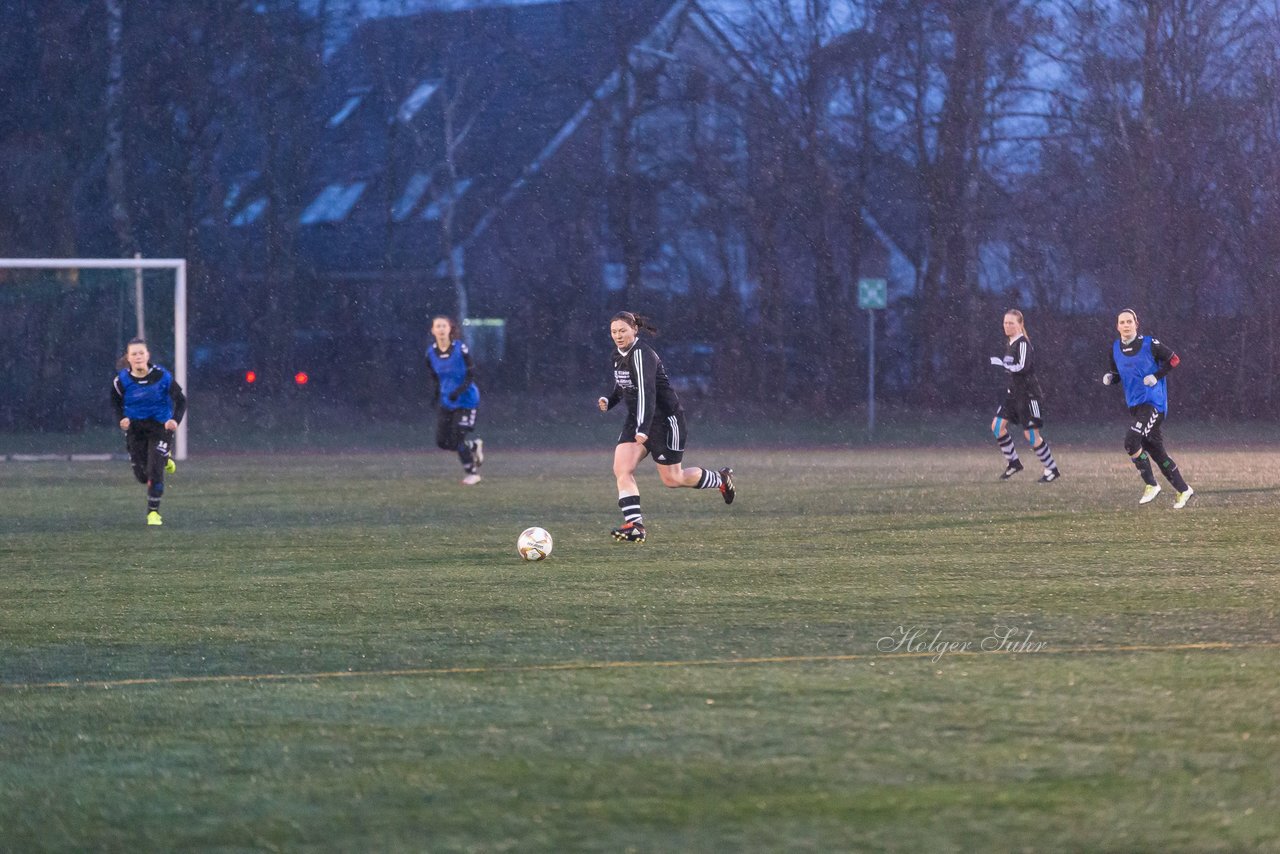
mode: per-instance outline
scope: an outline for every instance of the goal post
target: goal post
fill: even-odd
[[[0,258],[0,269],[53,270],[101,269],[116,270],[172,270],[174,278],[173,307],[174,322],[173,337],[173,374],[178,383],[189,393],[187,370],[187,288],[186,275],[187,263],[185,259],[164,259],[136,257],[127,259],[82,258]],[[183,460],[187,458],[188,440],[188,423],[185,417],[175,434],[175,459]]]

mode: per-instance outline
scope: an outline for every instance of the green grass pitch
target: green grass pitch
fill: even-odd
[[[1280,451],[1174,448],[1197,493],[1187,510],[1172,511],[1172,489],[1139,508],[1140,481],[1119,450],[1058,446],[1064,480],[1038,486],[1034,468],[1003,484],[996,450],[696,450],[688,462],[735,466],[741,492],[731,508],[714,493],[662,489],[650,463],[639,472],[650,543],[617,545],[606,535],[617,515],[607,447],[596,453],[510,451],[494,444],[479,487],[459,487],[455,462],[446,453],[193,457],[171,478],[163,529],[144,527],[142,495],[123,463],[0,463],[0,848],[7,850],[503,850],[1280,851],[1279,592]],[[515,557],[516,534],[533,523],[554,533],[554,556],[534,565]]]

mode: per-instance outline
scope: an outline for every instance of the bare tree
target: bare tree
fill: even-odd
[[[126,183],[126,160],[124,130],[125,120],[124,20],[125,14],[125,0],[105,0],[107,15],[108,68],[105,94],[106,138],[104,147],[107,157],[107,182],[111,219],[120,251],[124,256],[132,255],[137,247],[130,211]]]
[[[1239,312],[1249,301],[1267,307],[1275,256],[1267,254],[1273,242],[1260,227],[1275,211],[1275,183],[1258,171],[1275,153],[1275,8],[1257,0],[1126,0],[1120,3],[1080,2],[1067,5],[1059,54],[1067,76],[1054,126],[1061,141],[1054,167],[1089,180],[1090,191],[1073,201],[1087,207],[1093,230],[1075,235],[1076,253],[1096,281],[1098,294],[1112,310],[1130,304],[1143,313],[1145,328],[1164,333],[1201,354],[1213,371],[1224,371],[1228,353],[1213,356],[1218,338],[1211,317]],[[1274,338],[1263,328],[1252,327],[1274,350]]]

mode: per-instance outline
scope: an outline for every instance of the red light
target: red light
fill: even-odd
[[[306,372],[300,371],[294,375],[294,379],[295,383],[300,386],[307,384],[309,380],[309,376]]]
[[[256,382],[257,378],[256,372],[252,370],[245,371],[244,379],[247,384],[252,384]]]

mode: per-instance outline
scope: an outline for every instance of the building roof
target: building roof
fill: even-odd
[[[317,89],[314,127],[301,131],[315,136],[300,216],[300,251],[307,264],[329,269],[432,268],[441,260],[442,203],[453,199],[455,244],[478,226],[598,92],[634,44],[646,37],[670,12],[686,4],[669,0],[568,0],[556,3],[431,12],[364,22],[326,64],[326,78]],[[262,221],[261,196],[249,190],[227,210],[232,224],[247,229]],[[450,131],[454,137],[453,162],[458,182],[450,181],[445,141]]]

